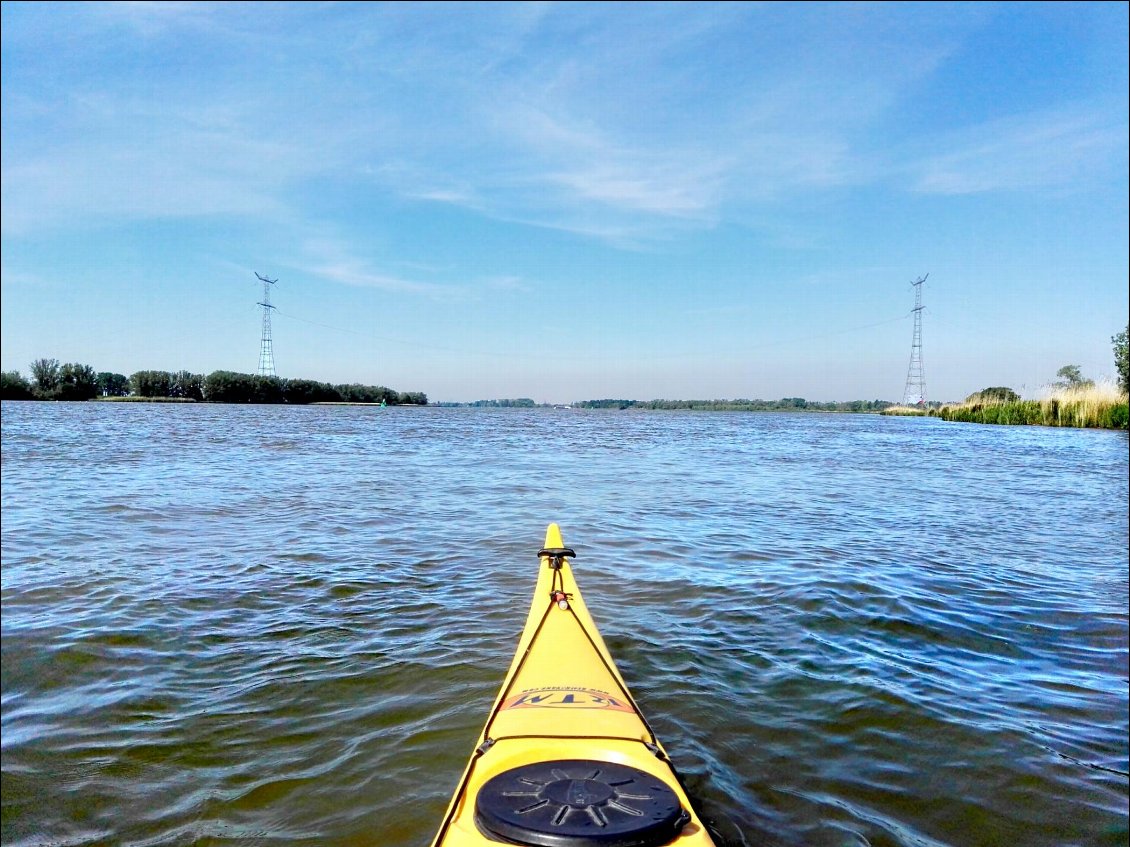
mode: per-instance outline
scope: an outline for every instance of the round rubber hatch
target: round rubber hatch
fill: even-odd
[[[630,766],[591,760],[560,760],[523,765],[496,776],[484,783],[476,798],[476,822],[485,833],[513,843],[535,847],[659,847],[672,841],[689,819],[673,790],[660,779]]]

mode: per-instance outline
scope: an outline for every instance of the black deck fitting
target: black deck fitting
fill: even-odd
[[[561,547],[563,548],[542,548],[538,554],[539,558],[544,556],[550,558],[550,566],[556,569],[560,568],[565,558],[576,558],[576,553],[570,548]]]

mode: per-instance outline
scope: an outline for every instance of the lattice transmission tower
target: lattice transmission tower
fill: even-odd
[[[255,272],[256,277],[263,283],[263,299],[258,303],[263,309],[261,347],[257,375],[276,376],[272,345],[271,312],[275,307],[270,304],[270,287],[276,283],[278,279],[272,280]]]
[[[928,274],[911,283],[915,287],[914,326],[911,353],[904,393],[903,401],[904,405],[925,405],[927,397],[922,351],[922,288]]]

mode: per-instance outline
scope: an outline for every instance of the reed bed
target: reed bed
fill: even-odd
[[[890,406],[880,412],[881,415],[896,416],[927,416],[928,412],[924,407],[903,406]]]
[[[1084,428],[1127,429],[1130,412],[1127,395],[1112,383],[1103,382],[1091,385],[1071,388],[1065,387],[1053,389],[1044,399],[1007,401],[993,400],[983,401],[975,396],[965,403],[946,405],[930,412],[943,420],[992,424],[1054,426]]]

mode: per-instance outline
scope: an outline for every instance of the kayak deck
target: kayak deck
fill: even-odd
[[[548,526],[534,597],[516,653],[432,847],[488,847],[499,842],[537,847],[707,847],[713,843],[690,804],[672,763],[635,703],[586,607],[567,560],[575,554],[564,546],[558,525]]]

